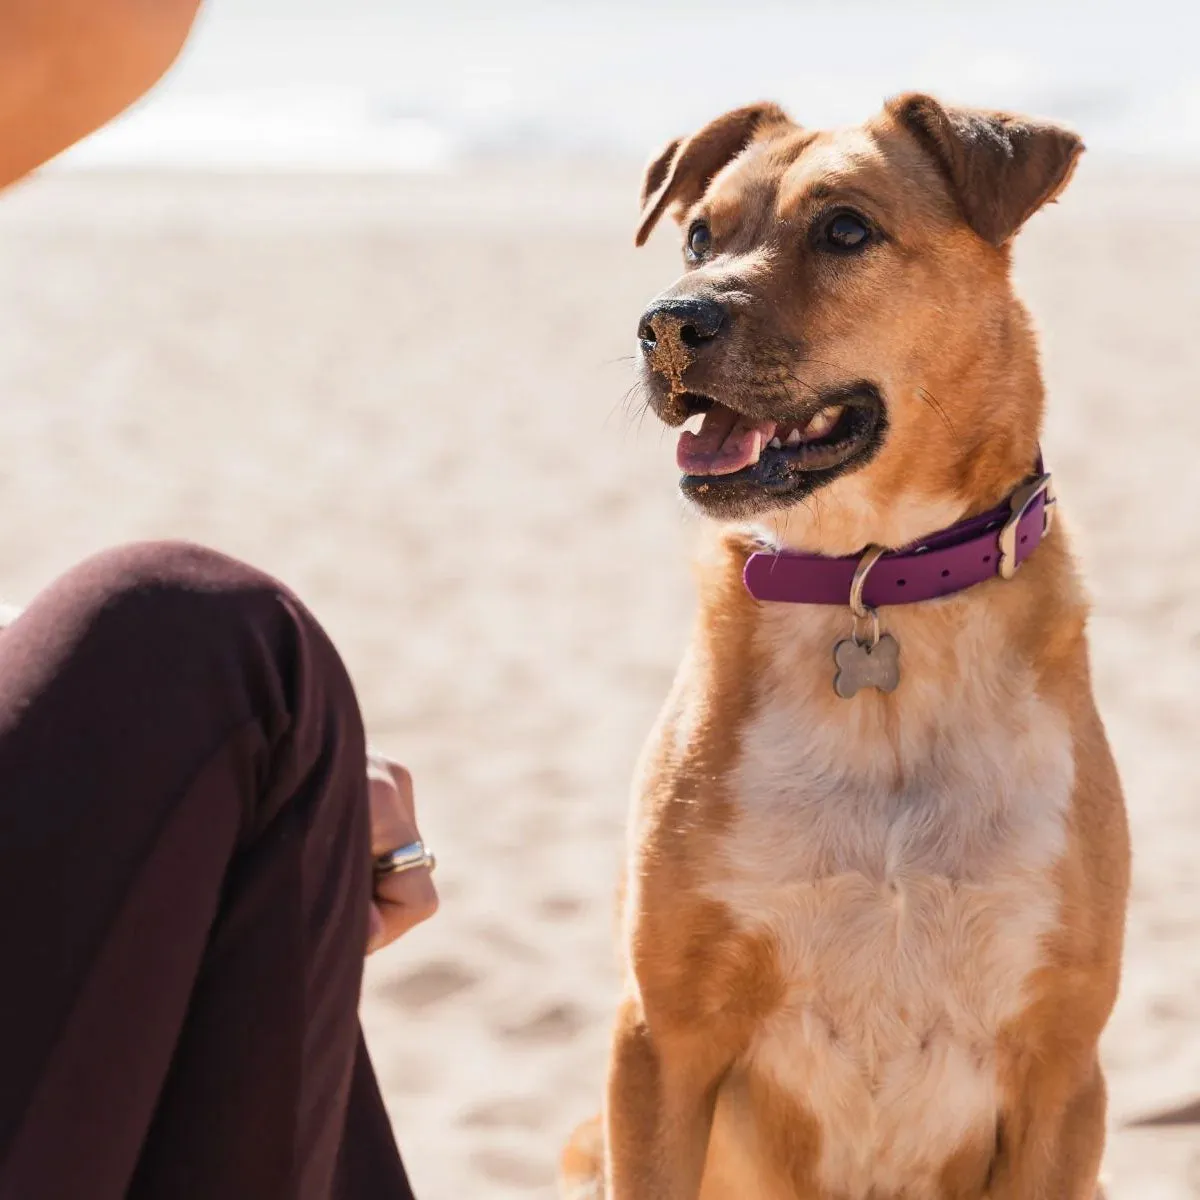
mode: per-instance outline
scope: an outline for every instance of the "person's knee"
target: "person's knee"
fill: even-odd
[[[220,757],[243,802],[238,837],[249,840],[268,827],[282,807],[298,797],[358,829],[366,820],[365,734],[355,693],[343,663],[316,620],[289,590],[265,573],[201,546],[166,541],[108,549],[71,569],[37,597],[12,628],[0,633],[0,649],[8,669],[0,678],[0,708],[8,686],[11,702],[26,706],[22,736],[32,744],[54,739],[75,771],[89,763],[110,782],[106,792],[111,803],[125,805],[134,793],[172,803],[184,794],[178,784]],[[339,786],[315,785],[336,777]]]
[[[59,610],[62,625],[75,628],[78,651],[116,687],[151,687],[166,694],[206,689],[215,701],[239,708],[289,710],[294,704],[300,666],[320,676],[319,687],[344,704],[354,699],[343,666],[317,621],[290,591],[270,575],[213,550],[186,542],[135,543],[106,550],[72,568],[47,594],[48,607]]]
[[[205,597],[227,602],[233,598],[285,591],[282,584],[264,572],[207,547],[184,541],[157,541],[125,544],[104,550],[84,560],[68,573],[73,584],[93,594],[106,596],[109,605],[153,595],[166,604]]]

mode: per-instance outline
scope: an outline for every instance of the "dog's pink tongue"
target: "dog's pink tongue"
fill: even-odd
[[[684,431],[680,436],[677,448],[677,464],[680,470],[689,475],[725,475],[739,471],[757,462],[766,443],[774,435],[776,424],[770,421],[755,422],[718,403],[706,413],[699,432]]]

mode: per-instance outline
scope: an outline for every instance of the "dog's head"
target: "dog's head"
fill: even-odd
[[[988,491],[1009,486],[1033,465],[1043,400],[1034,340],[1010,283],[1009,244],[1025,220],[1064,188],[1083,148],[1077,136],[1061,127],[1000,113],[948,108],[921,94],[891,100],[879,116],[859,127],[829,132],[805,130],[772,103],[739,108],[667,147],[646,169],[637,242],[642,245],[664,212],[671,211],[682,228],[686,273],[648,306],[639,323],[642,377],[654,410],[671,427],[703,413],[699,432],[682,431],[678,451],[683,493],[711,517],[740,520],[770,514],[785,540],[812,542],[813,521],[825,521],[824,549],[845,554],[869,542],[920,535],[888,514],[923,512],[912,520],[952,520],[974,504],[996,502]]]

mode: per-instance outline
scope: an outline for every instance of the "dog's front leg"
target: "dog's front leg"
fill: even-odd
[[[727,1066],[716,1039],[671,1030],[653,1031],[639,1000],[629,999],[620,1008],[612,1045],[605,1113],[608,1200],[695,1200],[699,1196],[718,1089]]]
[[[1024,1121],[1014,1116],[1007,1127],[1002,1123],[997,1156],[987,1200],[1101,1200],[1098,1178],[1105,1137],[1106,1088],[1098,1063],[1085,1081],[1073,1091],[1065,1106],[1051,1105],[1045,1095],[1033,1101],[1024,1114]]]

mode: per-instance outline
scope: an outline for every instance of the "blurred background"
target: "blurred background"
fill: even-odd
[[[390,1107],[421,1199],[549,1197],[561,1137],[597,1106],[616,984],[612,902],[631,763],[668,685],[690,618],[689,521],[676,501],[670,442],[624,407],[637,314],[678,272],[673,231],[635,254],[631,239],[641,164],[664,141],[741,102],[774,97],[808,125],[861,120],[894,90],[929,89],[951,100],[1032,111],[1076,124],[1092,149],[1062,203],[1033,220],[1018,249],[1017,275],[1044,332],[1051,405],[1045,446],[1096,602],[1093,643],[1097,688],[1127,785],[1137,858],[1124,991],[1105,1043],[1114,1130],[1109,1157],[1115,1199],[1200,1197],[1200,1128],[1132,1130],[1127,1121],[1200,1094],[1200,741],[1200,338],[1200,6],[1182,1],[995,3],[540,2],[415,4],[402,0],[211,0],[179,67],[142,106],[0,200],[0,436],[8,450],[1,478],[0,583],[19,602],[80,556],[107,543],[152,536],[192,537],[258,562],[296,586],[332,631],[357,680],[373,738],[412,765],[425,832],[440,855],[441,915],[369,965],[365,1012]]]
[[[502,5],[458,0],[432,5],[383,0],[219,0],[211,5],[188,58],[150,104],[72,154],[74,164],[373,171],[430,170],[479,156],[646,156],[648,147],[750,98],[770,95],[814,125],[855,122],[874,110],[883,94],[922,85],[959,98],[1052,113],[1085,129],[1092,149],[1186,161],[1200,152],[1200,84],[1194,48],[1200,17],[1185,0],[1114,0],[894,3],[841,0],[831,3],[608,0],[577,3],[525,0]]]

